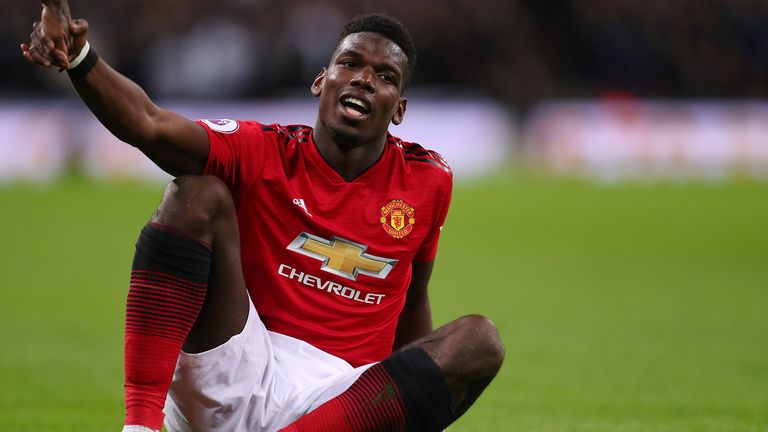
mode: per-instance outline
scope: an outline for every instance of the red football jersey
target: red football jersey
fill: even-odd
[[[383,154],[375,164],[353,181],[347,183],[319,154],[312,137],[312,128],[304,126],[263,125],[255,122],[226,120],[201,120],[209,135],[211,147],[204,173],[220,177],[230,188],[238,211],[243,269],[250,295],[261,318],[269,330],[297,338],[347,361],[354,366],[382,360],[391,353],[397,321],[404,304],[411,277],[411,263],[434,260],[440,231],[446,217],[451,196],[452,174],[444,160],[436,153],[389,135]]]

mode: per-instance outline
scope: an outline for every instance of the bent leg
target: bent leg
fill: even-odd
[[[486,317],[471,315],[455,320],[407,346],[365,371],[349,389],[287,427],[283,432],[373,432],[396,431],[439,431],[453,422],[471,406],[500,369],[504,356],[504,349],[495,326]]]
[[[496,327],[488,318],[478,315],[468,315],[451,322],[403,348],[400,352],[413,348],[420,348],[432,359],[444,377],[454,410],[452,422],[464,414],[496,375],[504,361],[505,351]]]
[[[239,231],[235,206],[228,188],[218,178],[210,176],[181,176],[167,186],[162,202],[150,222],[166,227],[210,245],[212,249],[212,260],[205,302],[184,344],[184,351],[190,353],[202,352],[220,345],[242,330],[248,317],[248,296],[241,265]]]
[[[239,237],[235,210],[229,191],[221,181],[213,177],[189,176],[176,179],[167,188],[160,206],[139,237],[131,275],[126,314],[125,364],[126,380],[126,425],[141,425],[157,430],[161,429],[163,417],[162,410],[179,353],[182,347],[191,352],[199,352],[218,346],[243,329],[248,315],[248,300],[239,257]]]

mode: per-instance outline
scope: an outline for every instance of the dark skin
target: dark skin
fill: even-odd
[[[239,233],[234,205],[227,189],[217,178],[200,176],[209,153],[209,138],[202,125],[155,105],[140,87],[100,60],[85,78],[72,81],[76,91],[101,123],[117,137],[138,148],[160,167],[179,178],[170,184],[153,220],[194,236],[214,246],[214,261],[205,304],[184,346],[187,352],[199,352],[218,346],[242,330],[247,318],[247,295],[239,255]],[[340,42],[327,68],[322,70],[311,85],[311,93],[320,100],[314,139],[319,152],[342,178],[351,182],[377,162],[384,150],[389,123],[400,124],[404,118],[407,100],[402,96],[408,72],[407,57],[397,45],[377,33],[354,33]],[[397,327],[394,349],[410,346],[422,347],[444,372],[458,417],[473,403],[501,366],[504,350],[495,327],[487,318],[472,315],[463,317],[433,331],[427,289],[433,266],[432,262],[412,264],[413,276]],[[41,21],[33,26],[30,43],[21,45],[22,54],[29,62],[45,67],[66,68],[86,43],[89,24],[84,20],[71,20],[66,0],[44,0]]]
[[[356,33],[348,36],[339,44],[328,67],[323,69],[312,84],[311,91],[314,96],[319,98],[319,115],[315,127],[314,138],[319,151],[333,168],[347,181],[351,181],[376,162],[383,152],[389,123],[400,124],[404,118],[407,101],[402,95],[404,81],[408,68],[407,58],[400,48],[391,41],[375,33]],[[353,109],[347,109],[342,102],[345,97],[353,97],[364,102],[368,109],[363,115]]]

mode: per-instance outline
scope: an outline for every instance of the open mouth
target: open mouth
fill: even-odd
[[[361,118],[367,116],[370,112],[370,108],[367,102],[363,100],[350,96],[346,96],[341,98],[340,102],[343,108],[343,111],[352,117]]]

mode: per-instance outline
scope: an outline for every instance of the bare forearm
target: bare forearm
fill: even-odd
[[[163,169],[174,175],[201,173],[208,154],[208,138],[202,127],[177,114],[157,107],[141,87],[116,71],[100,59],[85,77],[72,79],[75,89],[92,112],[107,129],[118,138],[138,148]]]
[[[396,331],[393,349],[397,350],[431,333],[433,329],[432,324],[431,310],[428,293],[428,286],[434,263],[430,262],[416,262],[412,263],[412,274],[411,283],[408,289],[404,307],[400,314]]]
[[[402,311],[400,316],[393,346],[393,350],[397,350],[431,333],[433,329],[430,304],[427,298],[414,304],[408,305]]]
[[[208,154],[210,144],[207,133],[202,126],[175,113],[158,108],[138,85],[111,68],[90,49],[87,41],[88,23],[83,19],[72,20],[66,0],[42,0],[43,8],[40,21],[33,24],[30,42],[21,44],[22,55],[30,62],[47,68],[56,67],[68,69],[74,86],[81,97],[101,123],[118,138],[138,148],[162,169],[174,175],[202,173]]]
[[[72,80],[73,85],[80,96],[92,112],[110,132],[123,141],[140,148],[144,147],[153,140],[153,123],[159,110],[139,86],[113,69],[100,59],[91,72],[83,78]]]

